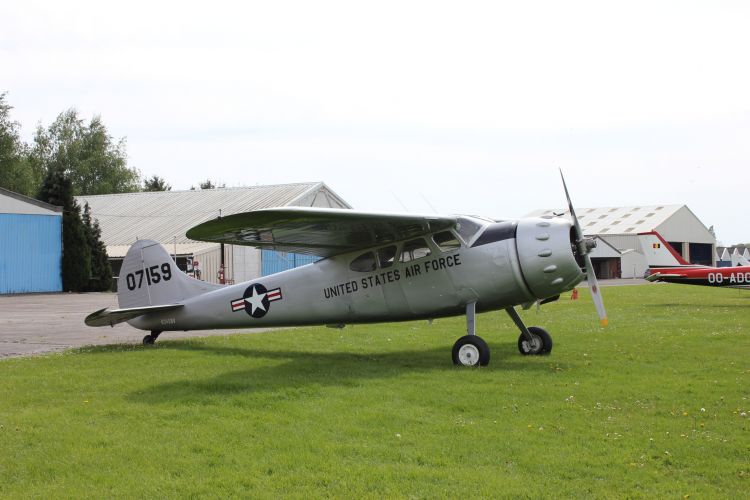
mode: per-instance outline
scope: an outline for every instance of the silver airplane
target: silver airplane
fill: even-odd
[[[466,334],[458,339],[451,350],[454,364],[466,366],[486,366],[491,354],[486,342],[475,333],[476,312],[504,309],[520,331],[518,348],[522,355],[550,354],[553,340],[545,329],[525,326],[514,307],[552,302],[573,288],[587,276],[602,327],[608,322],[589,254],[594,241],[584,238],[563,179],[572,221],[559,217],[527,218],[499,222],[478,217],[374,213],[335,209],[295,208],[272,208],[222,217],[200,224],[186,232],[190,239],[250,246],[320,256],[321,261],[237,285],[215,285],[191,278],[180,271],[162,246],[151,240],[138,240],[129,250],[123,262],[118,283],[118,309],[103,309],[90,314],[84,322],[90,326],[105,326],[127,321],[131,326],[151,332],[143,338],[143,344],[152,344],[163,331],[321,325],[342,327],[347,324],[399,321],[466,315]]]

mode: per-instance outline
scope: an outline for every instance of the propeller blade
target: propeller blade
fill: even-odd
[[[560,173],[568,205],[569,210],[575,230],[576,238],[576,245],[580,254],[584,259],[589,287],[600,321],[600,325],[605,328],[608,324],[608,320],[601,293],[586,243],[567,188],[561,168]]]
[[[566,197],[568,204],[569,211],[572,218],[576,233],[577,242],[579,246],[583,240],[584,236],[578,221],[567,187],[563,174],[560,168],[560,173]]]
[[[601,293],[590,256],[587,253],[584,257],[587,274],[587,279],[595,307],[600,320],[600,325],[605,328],[608,324],[608,320]]]

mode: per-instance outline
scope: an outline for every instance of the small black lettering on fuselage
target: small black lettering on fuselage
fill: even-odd
[[[412,278],[420,276],[424,274],[439,272],[444,272],[448,269],[461,265],[460,255],[457,253],[452,255],[444,256],[407,265],[403,270],[399,269],[395,269],[389,270],[363,277],[358,281],[354,280],[323,288],[324,298],[329,299],[355,293],[361,289],[364,290],[400,281],[403,278]]]

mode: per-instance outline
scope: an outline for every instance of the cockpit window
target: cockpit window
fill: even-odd
[[[454,234],[449,231],[443,231],[433,235],[433,240],[442,252],[447,252],[455,249],[460,248],[460,243]]]
[[[397,246],[393,245],[377,250],[378,260],[380,268],[384,268],[391,267],[394,263],[397,251]]]
[[[463,240],[468,244],[474,235],[481,229],[482,225],[478,222],[466,217],[460,217],[457,224],[456,229]]]
[[[404,243],[403,249],[400,258],[400,262],[407,262],[428,256],[430,255],[431,251],[425,240],[422,237],[417,239],[411,240]]]
[[[352,261],[350,265],[350,270],[357,272],[370,272],[376,270],[376,263],[375,256],[373,252],[368,252],[359,256]]]

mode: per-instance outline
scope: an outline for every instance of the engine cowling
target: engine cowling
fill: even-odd
[[[518,221],[516,236],[516,246],[522,275],[526,285],[534,296],[540,300],[558,295],[573,288],[584,279],[585,275],[576,259],[574,239],[571,235],[572,224],[568,220],[560,218],[526,218]]]

